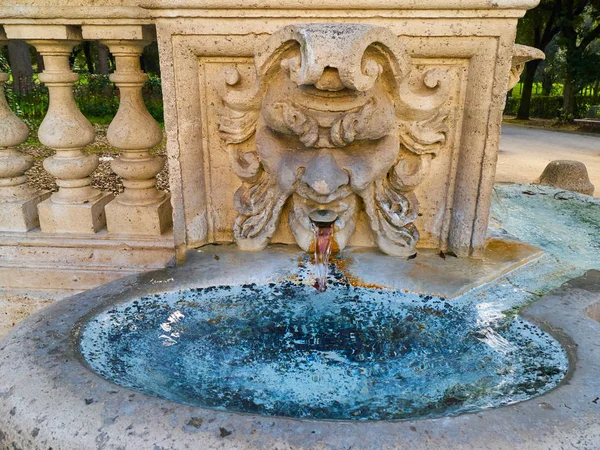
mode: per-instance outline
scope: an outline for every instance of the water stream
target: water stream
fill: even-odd
[[[331,252],[334,231],[333,230],[333,223],[323,224],[325,223],[313,223],[313,227],[315,239],[315,271],[316,279],[315,288],[320,292],[325,292],[327,289],[327,276],[329,259]]]

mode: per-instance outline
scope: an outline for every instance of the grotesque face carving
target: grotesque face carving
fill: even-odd
[[[380,249],[388,254],[406,256],[414,253],[419,234],[413,224],[419,207],[412,191],[422,179],[432,152],[444,139],[443,115],[436,112],[424,121],[405,121],[398,117],[402,101],[399,96],[400,82],[407,74],[405,55],[398,56],[397,41],[385,29],[360,25],[309,25],[285,28],[278,39],[288,43],[287,51],[278,51],[280,69],[272,64],[258,83],[244,106],[227,92],[223,94],[227,114],[221,122],[221,130],[225,139],[234,146],[256,131],[255,152],[241,153],[230,146],[235,170],[246,182],[236,195],[235,204],[240,215],[236,221],[234,233],[239,246],[251,250],[264,249],[275,230],[285,203],[291,202],[289,224],[298,244],[307,251],[314,239],[310,217],[318,210],[333,212],[336,242],[343,249],[353,232],[360,207],[364,208]],[[303,44],[299,48],[289,44],[290,33]],[[228,85],[235,86],[239,80],[230,71]],[[428,134],[429,143],[423,140],[423,130]],[[389,43],[384,49],[382,41]]]

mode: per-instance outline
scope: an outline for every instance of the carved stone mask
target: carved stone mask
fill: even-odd
[[[335,212],[335,237],[338,248],[344,248],[354,230],[360,207],[364,208],[380,249],[390,255],[407,256],[414,253],[419,235],[413,223],[418,214],[418,203],[412,191],[425,175],[429,160],[445,139],[444,115],[436,107],[424,112],[407,104],[401,98],[410,65],[396,37],[384,28],[351,24],[288,26],[272,37],[256,59],[258,77],[254,87],[245,91],[235,90],[240,75],[230,70],[224,74],[229,88],[221,91],[225,107],[220,126],[223,138],[228,141],[235,171],[245,182],[236,194],[235,205],[239,214],[234,229],[235,242],[243,249],[260,250],[266,246],[276,229],[284,204],[291,201],[289,223],[297,243],[306,251],[310,248],[313,236],[309,215],[318,209]],[[241,152],[238,144],[245,142],[255,132],[255,151]]]

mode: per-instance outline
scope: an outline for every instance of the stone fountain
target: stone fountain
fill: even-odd
[[[340,3],[332,0],[265,1],[258,7],[227,0],[182,2],[161,0],[88,2],[40,0],[17,6],[0,6],[0,20],[7,37],[32,41],[50,63],[41,79],[49,85],[52,105],[48,121],[64,134],[66,125],[89,132],[87,122],[59,120],[79,116],[68,88],[75,78],[66,65],[69,49],[80,39],[102,39],[118,59],[113,80],[121,90],[121,107],[108,136],[122,152],[112,168],[125,179],[126,191],[114,199],[88,188],[93,163],[73,183],[67,170],[90,158],[81,149],[91,137],[80,133],[72,142],[48,140],[58,153],[47,164],[62,188],[50,198],[29,193],[41,206],[26,211],[29,226],[18,232],[2,229],[13,241],[65,256],[84,239],[94,259],[124,244],[133,250],[119,259],[125,268],[140,271],[151,247],[171,251],[180,266],[122,278],[66,299],[28,318],[0,343],[0,447],[48,449],[119,448],[544,448],[577,442],[590,449],[600,436],[597,404],[588,388],[599,386],[594,373],[600,363],[591,338],[597,331],[598,275],[591,272],[541,300],[516,319],[516,312],[536,294],[513,284],[516,276],[528,286],[582,274],[589,261],[567,270],[538,247],[488,227],[503,105],[507,90],[516,84],[526,61],[544,56],[537,50],[514,44],[517,20],[536,0],[433,0],[425,6],[402,0],[393,6],[376,0]],[[171,196],[154,188],[162,162],[148,151],[160,138],[142,103],[139,53],[155,35],[160,48]],[[12,148],[27,137],[19,128],[19,139],[0,140],[0,177],[0,194],[21,184],[29,159]],[[333,253],[326,293],[314,290],[312,251]],[[65,209],[85,210],[88,231],[83,234],[59,212]],[[76,269],[91,274],[95,269],[74,251]],[[84,196],[61,205],[61,196],[73,190]],[[4,201],[25,214],[17,198]],[[23,271],[34,255],[22,255]],[[167,265],[163,252],[156,264]]]

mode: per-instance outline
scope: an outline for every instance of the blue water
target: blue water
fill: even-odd
[[[288,417],[349,420],[362,419],[400,419],[472,411],[519,401],[555,386],[567,369],[566,357],[557,342],[524,321],[482,320],[477,308],[464,304],[456,305],[439,298],[394,291],[356,288],[339,283],[320,295],[310,286],[286,282],[271,286],[217,287],[150,296],[116,307],[94,318],[84,329],[81,345],[83,355],[93,369],[104,377],[136,390],[182,403],[236,411]]]
[[[547,188],[517,185],[496,187],[491,232],[498,235],[511,235],[547,250],[544,257],[478,289],[452,300],[398,291],[351,287],[331,264],[329,290],[321,294],[305,283],[289,281],[275,285],[221,286],[148,296],[115,307],[91,319],[82,330],[81,352],[93,370],[116,383],[147,394],[186,404],[233,411],[299,418],[345,420],[400,419],[454,415],[513,403],[536,396],[557,385],[567,371],[567,355],[553,338],[516,316],[520,308],[567,280],[591,268],[599,268],[600,201]]]

